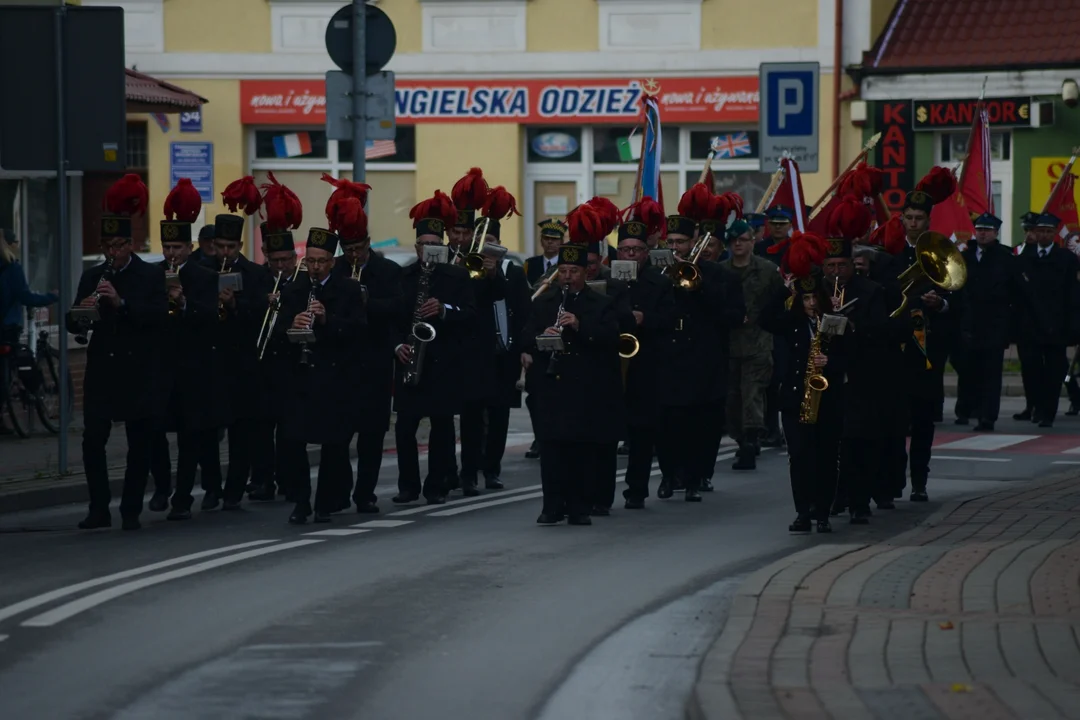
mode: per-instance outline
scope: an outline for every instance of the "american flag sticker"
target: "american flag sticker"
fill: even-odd
[[[752,153],[751,141],[746,131],[729,134],[713,137],[711,140],[711,146],[715,150],[717,158],[733,158],[737,157],[750,156]]]
[[[378,140],[372,141],[366,141],[365,154],[365,159],[370,160],[392,156],[396,154],[396,143],[392,140]]]

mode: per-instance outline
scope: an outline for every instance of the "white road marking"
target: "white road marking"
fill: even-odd
[[[371,647],[381,647],[385,643],[378,641],[358,641],[356,642],[299,643],[287,644],[265,644],[245,646],[241,651],[265,651],[270,652],[296,650],[343,649],[357,649]]]
[[[244,549],[280,542],[280,539],[248,542],[190,554],[116,573],[56,589],[0,609],[0,621],[74,594],[102,585],[208,557]]]
[[[1080,446],[1079,446],[1063,451],[1062,455],[1063,454],[1080,454]]]
[[[1080,461],[1051,461],[1053,462],[1050,464],[1065,465],[1080,465]]]
[[[437,509],[444,506],[433,505],[435,506],[423,506],[410,508],[403,510],[387,513],[388,516],[406,516],[413,515]],[[453,505],[466,504],[485,501],[491,499],[492,495],[481,495],[481,496],[469,498],[460,498],[448,501],[445,505]],[[498,495],[504,496],[526,492],[540,489],[541,485],[537,484],[519,488],[515,488],[510,490],[498,491]]]
[[[330,537],[339,537],[348,536],[370,532],[368,529],[331,528],[331,529],[321,530],[302,534],[305,536]]]
[[[1039,438],[1039,435],[1010,435],[1006,434],[996,435],[985,434],[987,435],[979,435],[945,443],[935,446],[935,449],[964,450],[992,451],[1001,449]]]
[[[9,636],[7,635],[0,635],[0,642],[2,642],[8,639]]]
[[[410,524],[415,521],[403,520],[373,520],[349,526],[355,528],[394,528]]]
[[[428,517],[447,517],[461,514],[485,508],[540,498],[544,495],[541,491],[533,493],[526,494],[513,497],[503,498],[482,503],[431,513]]]
[[[964,456],[946,456],[932,455],[932,460],[958,461],[973,462],[989,462],[1004,463],[1011,462],[1011,458],[970,457]]]
[[[311,539],[273,545],[251,550],[121,584],[75,600],[24,621],[21,625],[25,627],[50,627],[70,618],[107,602],[142,589],[199,573],[277,552],[325,542],[324,540]]]

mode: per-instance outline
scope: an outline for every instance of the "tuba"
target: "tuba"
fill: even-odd
[[[916,286],[923,285],[928,282],[938,289],[949,292],[960,290],[965,285],[967,277],[966,263],[962,255],[949,238],[938,232],[924,232],[918,239],[915,245],[915,262],[898,276],[897,280],[902,284],[907,283],[903,288],[903,298],[901,304],[889,317],[898,318],[908,304],[911,296],[916,292]]]
[[[799,422],[803,424],[816,424],[818,416],[822,394],[829,386],[827,379],[818,371],[814,364],[815,355],[821,354],[822,342],[822,336],[820,331],[821,323],[819,318],[808,352],[808,357],[804,382],[804,392],[800,408]]]

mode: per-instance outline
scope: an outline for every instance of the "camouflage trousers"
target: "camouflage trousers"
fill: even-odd
[[[764,430],[765,394],[773,373],[773,361],[772,352],[748,357],[729,358],[728,391],[726,406],[728,433],[734,439],[741,440],[744,430],[751,429]]]

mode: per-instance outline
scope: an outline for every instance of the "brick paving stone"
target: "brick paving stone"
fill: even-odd
[[[994,695],[986,688],[980,685],[972,685],[964,692],[954,692],[951,685],[934,685],[923,686],[924,693],[941,712],[943,717],[953,720],[1021,720]],[[1037,720],[1033,718],[1024,718],[1023,720]]]
[[[1004,614],[1030,614],[1032,610],[1029,583],[1034,572],[1052,552],[1066,544],[1064,540],[1048,540],[1022,551],[1011,564],[999,576],[997,584],[997,612]]]
[[[810,688],[808,660],[814,640],[812,635],[795,635],[789,634],[782,637],[773,651],[770,668],[770,682],[773,686],[791,688]]]
[[[1003,678],[994,682],[992,686],[993,691],[1004,704],[1014,711],[1021,719],[1056,720],[1062,717],[1060,713],[1038,690],[1022,680],[1011,678]]]
[[[954,623],[952,627],[942,627],[942,620],[928,623],[926,630],[924,646],[924,654],[931,677],[935,683],[962,684],[969,684],[973,682],[963,656],[960,627]]]
[[[912,619],[897,619],[892,621],[886,648],[886,662],[891,680],[894,685],[918,685],[931,682],[923,655],[924,636],[927,630],[925,621]]]
[[[999,543],[982,542],[965,545],[946,552],[937,563],[926,570],[914,583],[909,605],[913,609],[921,612],[954,614],[961,611],[962,591],[964,581],[973,568],[980,564],[991,552],[999,547]]]
[[[1077,685],[1060,681],[1042,681],[1034,687],[1053,705],[1061,716],[1070,720],[1080,720],[1080,689]]]
[[[1080,610],[1080,541],[1076,541],[1055,550],[1032,575],[1030,589],[1034,613],[1038,616],[1051,616],[1064,615]]]
[[[885,651],[890,625],[888,619],[875,617],[868,615],[860,615],[856,622],[854,634],[848,648],[848,666],[853,685],[858,688],[879,688],[888,687],[891,683],[885,660]]]
[[[996,588],[998,576],[1020,553],[1037,543],[1033,540],[1017,540],[993,551],[976,567],[971,572],[964,581],[962,592],[962,608],[964,612],[993,612],[996,608]]]
[[[867,580],[859,599],[859,605],[864,607],[908,608],[914,581],[948,551],[948,547],[937,545],[918,548],[884,567]]]
[[[795,598],[797,602],[824,602],[839,577],[849,570],[881,553],[886,552],[889,548],[884,545],[872,545],[870,546],[852,546],[850,552],[816,569],[807,576],[796,591]]]
[[[792,688],[779,686],[775,688],[776,699],[788,720],[818,720],[826,715],[820,701],[813,691],[808,688]]]
[[[959,627],[962,637],[962,645],[965,661],[976,682],[991,684],[999,680],[1010,677],[1009,671],[999,650],[999,643],[996,623],[989,621],[965,621]]]
[[[1030,683],[1038,682],[1043,679],[1052,677],[1053,673],[1044,658],[1037,639],[1034,622],[1019,620],[1006,620],[998,624],[999,640],[1006,664],[1013,676]]]
[[[857,692],[869,708],[879,720],[937,720],[940,716],[933,704],[918,686],[875,690],[863,689]]]
[[[1060,679],[1071,682],[1077,682],[1080,677],[1080,646],[1072,628],[1066,623],[1043,624],[1036,624],[1036,635],[1041,650],[1053,674]]]
[[[827,596],[826,603],[830,606],[856,606],[865,583],[867,579],[897,559],[917,549],[916,547],[899,547],[874,556],[862,562],[839,576]]]

